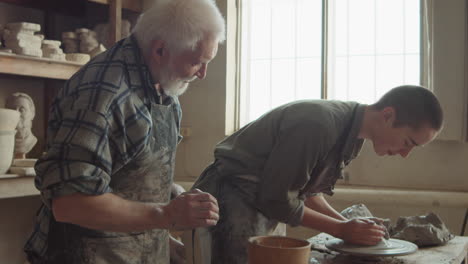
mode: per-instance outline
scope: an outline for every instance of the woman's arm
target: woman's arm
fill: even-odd
[[[307,199],[304,208],[304,213],[301,224],[306,227],[321,231],[342,239],[353,244],[370,245],[375,245],[381,240],[385,233],[385,228],[376,224],[372,221],[364,219],[355,219],[349,220],[342,216],[326,202],[323,196],[315,196]]]
[[[323,196],[322,194],[317,194],[319,195],[308,197],[305,201],[305,206],[313,210],[329,216],[338,220],[344,221],[349,220],[343,216],[339,213],[332,207],[329,204]]]

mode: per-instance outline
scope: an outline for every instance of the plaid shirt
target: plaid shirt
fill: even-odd
[[[41,193],[43,204],[38,213],[36,226],[24,249],[29,254],[36,256],[44,256],[46,252],[49,227],[52,218],[51,199],[77,192],[92,195],[97,195],[112,192],[110,185],[112,175],[135,157],[149,142],[153,126],[150,107],[151,102],[162,103],[154,87],[154,83],[141,55],[135,38],[132,36],[119,42],[107,51],[101,54],[85,65],[66,83],[57,96],[52,106],[48,126],[47,153],[37,161],[35,184]],[[174,100],[178,106],[176,115],[180,121],[181,113],[177,98],[166,98],[170,101]]]

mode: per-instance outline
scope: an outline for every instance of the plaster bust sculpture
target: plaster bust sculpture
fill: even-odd
[[[31,130],[32,126],[32,121],[35,116],[35,108],[34,103],[31,97],[24,93],[15,93],[7,98],[6,104],[6,108],[14,109],[20,112],[20,120],[18,124],[15,139],[15,158],[20,159],[26,158],[26,154],[34,147],[37,142],[37,138],[33,135]]]

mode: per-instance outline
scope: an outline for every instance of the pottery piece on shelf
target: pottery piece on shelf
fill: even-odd
[[[19,112],[15,110],[4,108],[0,108],[0,131],[14,131],[16,128],[20,119],[20,112]]]
[[[0,157],[2,157],[0,160],[0,175],[2,175],[6,173],[10,167],[13,159],[15,140],[15,135],[16,131],[14,130],[9,131],[1,130],[0,133]]]
[[[24,55],[38,57],[42,57],[41,42],[43,38],[43,34],[33,35],[40,30],[40,25],[32,23],[24,22],[20,22],[18,23],[8,23],[3,33],[3,37],[5,41],[5,46],[10,49],[15,53],[20,55]]]
[[[20,176],[36,176],[35,169],[32,167],[15,167],[13,166],[9,168],[10,173],[19,175]]]
[[[19,167],[34,167],[36,162],[37,162],[37,159],[33,159],[27,158],[29,159],[14,159],[12,165],[12,166]]]
[[[37,138],[32,134],[32,122],[35,116],[35,108],[34,103],[31,97],[24,93],[15,93],[7,98],[6,107],[10,109],[14,109],[20,112],[20,120],[17,127],[17,131],[15,139],[15,158],[25,158],[27,153],[34,147],[37,142]]]

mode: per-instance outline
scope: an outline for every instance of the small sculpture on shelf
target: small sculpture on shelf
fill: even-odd
[[[16,110],[20,112],[20,120],[18,124],[15,139],[15,159],[25,159],[28,152],[34,147],[37,142],[37,138],[33,134],[31,130],[32,128],[32,122],[35,116],[35,108],[34,103],[31,97],[27,94],[18,92],[13,94],[7,98],[6,104],[6,108],[12,109]]]
[[[10,109],[0,108],[0,168],[0,176],[7,172],[11,166],[14,154],[14,144],[15,138],[16,128],[20,119],[20,112]]]
[[[37,35],[36,32],[39,32],[41,28],[40,24],[31,23],[27,22],[19,22],[15,23],[7,23],[3,32],[3,37],[5,44],[6,48],[10,49],[16,54],[37,57],[42,57],[41,42],[43,38],[43,35]]]

